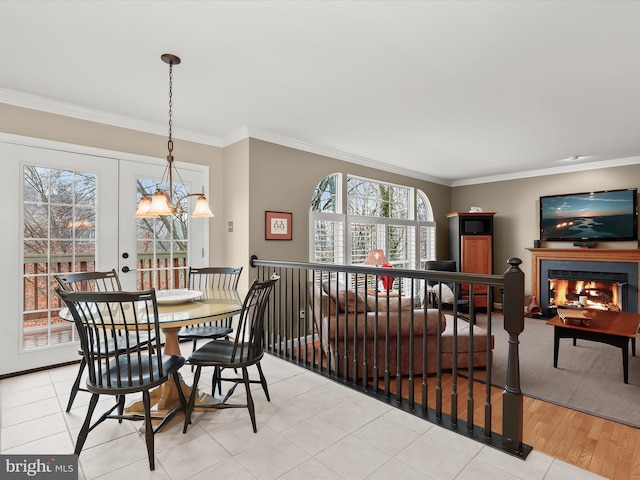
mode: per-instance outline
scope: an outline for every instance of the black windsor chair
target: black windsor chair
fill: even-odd
[[[80,272],[54,275],[54,278],[63,290],[68,291],[82,291],[105,292],[122,291],[121,285],[116,271],[114,269],[110,271]],[[82,359],[74,382],[72,386],[66,410],[66,412],[70,412],[78,391],[83,391],[87,392],[86,388],[80,387],[81,380],[87,364],[87,361],[82,346],[78,352]],[[153,339],[146,336],[136,338],[129,334],[128,344],[130,348],[148,348]],[[103,347],[110,351],[114,351],[115,345],[112,339],[108,338]],[[121,331],[116,334],[122,334]]]
[[[181,389],[178,371],[186,362],[183,356],[161,354],[160,330],[155,290],[135,292],[77,292],[65,291],[58,288],[57,292],[69,309],[77,328],[88,371],[87,390],[92,393],[84,422],[78,435],[74,453],[79,455],[90,431],[107,419],[145,420],[145,435],[150,471],[155,469],[154,434],[179,411],[186,408],[186,399]],[[168,381],[171,376],[178,390],[180,403],[163,417],[151,416],[150,390]],[[141,393],[144,410],[144,414],[123,414],[125,394]],[[91,421],[100,395],[116,395],[115,405],[105,412],[92,424]],[[130,338],[154,338],[145,351],[129,344]],[[105,342],[97,339],[108,338],[113,341],[114,349],[104,349]],[[129,335],[112,335],[113,330],[127,330]],[[159,421],[155,428],[151,421]],[[112,414],[117,407],[119,414]]]
[[[190,267],[188,272],[189,284],[189,288],[205,292],[212,289],[227,289],[236,290],[243,267],[238,268],[224,267],[210,267],[198,268]],[[178,335],[179,340],[183,340],[188,339],[192,340],[192,351],[196,351],[198,339],[209,339],[228,338],[228,336],[233,330],[231,323],[232,317],[227,318],[213,322],[208,322],[182,327]]]
[[[233,385],[219,403],[207,404],[198,404],[198,409],[248,408],[254,433],[257,431],[254,405],[250,387],[250,383],[260,383],[265,393],[267,400],[270,401],[267,384],[260,363],[264,353],[264,316],[271,292],[279,277],[274,274],[270,280],[263,281],[255,280],[251,286],[244,300],[237,327],[234,341],[211,341],[196,350],[188,359],[188,363],[196,367],[193,380],[192,391],[186,411],[183,433],[187,432],[194,406],[198,383],[202,367],[214,366],[214,385],[220,381],[231,381]],[[240,382],[245,385],[246,396],[247,400],[246,404],[232,404],[227,402]],[[242,370],[242,377],[220,378],[222,371],[228,368]],[[250,380],[247,368],[252,365],[256,365],[260,380]]]

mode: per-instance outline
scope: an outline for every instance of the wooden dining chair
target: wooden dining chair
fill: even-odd
[[[242,378],[214,378],[214,382],[223,381],[229,381],[233,384],[219,403],[203,404],[198,404],[198,409],[248,408],[254,432],[257,432],[254,405],[250,387],[250,383],[260,383],[264,391],[268,401],[270,401],[267,384],[260,363],[264,353],[264,316],[271,293],[279,277],[275,275],[265,281],[254,280],[244,300],[235,335],[234,341],[210,341],[193,352],[187,362],[196,367],[192,386],[192,390],[186,410],[183,433],[186,433],[194,407],[198,382],[200,378],[202,367],[214,367],[214,375],[220,375],[224,369],[234,369],[241,370]],[[229,399],[240,383],[244,383],[246,394],[246,404],[228,403]],[[248,366],[256,365],[260,380],[250,380],[248,372]]]
[[[68,308],[77,328],[88,371],[87,390],[92,393],[84,422],[78,435],[74,453],[79,456],[89,432],[107,419],[145,420],[145,436],[150,470],[155,470],[154,443],[154,434],[179,411],[186,408],[186,399],[181,389],[178,369],[186,363],[183,356],[162,354],[155,290],[135,292],[80,292],[66,291],[57,287],[56,291]],[[179,404],[162,417],[151,415],[150,390],[167,382],[171,377],[174,381],[179,395]],[[145,415],[123,413],[125,394],[141,393]],[[100,395],[111,395],[116,397],[115,403],[92,423],[92,418]],[[142,337],[153,338],[148,349],[142,350],[130,344],[130,338]],[[111,335],[112,330],[127,330],[130,335]],[[111,343],[111,348],[103,348],[106,342]],[[160,420],[156,427],[151,422],[156,420]],[[107,448],[102,455],[109,455]],[[112,414],[117,408],[118,414]]]
[[[116,271],[114,269],[110,271],[76,272],[64,274],[53,275],[62,290],[69,291],[82,291],[105,292],[122,291],[121,285]],[[81,357],[81,362],[76,377],[72,386],[66,409],[66,412],[70,412],[78,391],[89,391],[85,388],[80,387],[83,374],[87,365],[85,353],[81,346],[78,352]],[[134,337],[129,333],[128,345],[132,348],[148,348],[154,339],[144,335],[140,338]],[[102,347],[105,348],[113,348],[114,344],[109,342]],[[122,336],[122,332],[116,332]]]

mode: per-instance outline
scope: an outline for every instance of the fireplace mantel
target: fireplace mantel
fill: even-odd
[[[617,262],[635,263],[639,265],[638,271],[640,272],[640,249],[600,249],[596,248],[592,249],[580,248],[569,249],[541,248],[529,248],[532,260],[532,276],[531,291],[539,300],[540,296],[540,262],[544,260],[565,260],[588,261]],[[636,285],[640,284],[640,274]],[[639,299],[638,311],[640,313],[640,301]]]

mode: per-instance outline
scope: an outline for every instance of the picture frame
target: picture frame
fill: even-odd
[[[265,211],[265,240],[292,240],[292,213],[286,212]]]

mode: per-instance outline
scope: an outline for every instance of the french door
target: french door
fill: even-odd
[[[6,197],[15,207],[6,209],[4,234],[0,236],[4,260],[5,288],[0,289],[0,298],[5,314],[0,321],[4,332],[0,337],[0,375],[78,359],[76,334],[73,325],[59,318],[60,301],[55,292],[54,274],[67,272],[117,269],[124,289],[131,290],[150,287],[167,288],[182,286],[187,265],[200,265],[207,260],[207,222],[200,219],[189,219],[184,214],[171,219],[142,221],[134,217],[139,186],[150,188],[162,178],[164,166],[162,161],[136,156],[117,158],[115,153],[30,139],[22,145],[11,136],[0,136],[0,159],[8,179]],[[204,188],[202,180],[208,178],[206,168],[196,166],[179,171],[188,188]]]

